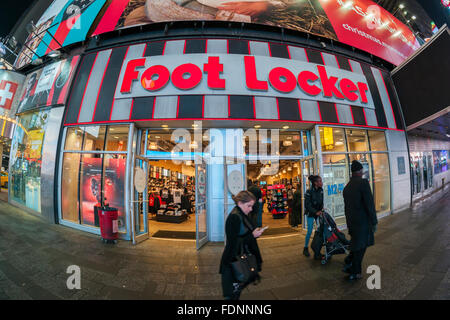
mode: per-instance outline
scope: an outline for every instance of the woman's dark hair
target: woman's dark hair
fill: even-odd
[[[322,178],[318,175],[310,175],[308,178],[308,179],[312,184],[313,185],[320,179]]]
[[[250,192],[245,190],[244,191],[240,191],[237,195],[232,196],[232,198],[237,206],[238,202],[247,203],[251,201],[256,201],[256,197]]]

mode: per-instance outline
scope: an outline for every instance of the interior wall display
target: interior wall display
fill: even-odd
[[[394,64],[398,65],[420,46],[413,33],[390,13],[370,0],[347,1],[343,0],[313,0],[305,1],[283,0],[246,0],[242,1],[224,0],[199,0],[187,2],[179,0],[116,0],[111,3],[105,12],[93,34],[94,36],[99,34],[127,27],[159,22],[187,20],[211,20],[234,21],[269,25],[292,29],[325,37],[351,45],[380,57]]]
[[[14,68],[21,68],[30,63],[34,60],[47,54],[52,51],[71,44],[85,40],[88,32],[92,24],[107,0],[54,0],[35,25],[36,29],[28,37],[14,64]]]
[[[18,111],[20,113],[33,109],[37,107],[48,106],[65,103],[69,86],[79,59],[79,56],[75,56],[65,60],[59,61],[37,70],[28,75],[26,79],[21,93]]]

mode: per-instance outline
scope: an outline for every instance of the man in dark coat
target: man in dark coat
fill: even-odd
[[[378,224],[374,201],[368,180],[362,178],[363,172],[363,167],[360,162],[354,160],[351,165],[352,176],[349,182],[346,186],[343,191],[346,221],[349,233],[351,237],[350,246],[351,253],[346,259],[346,267],[343,271],[350,273],[349,280],[361,279],[362,261],[367,247],[374,245],[374,233]]]

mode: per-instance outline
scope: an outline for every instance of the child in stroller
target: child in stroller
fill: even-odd
[[[314,252],[316,257],[321,255],[320,250],[321,252],[322,245],[325,249],[325,254],[321,257],[321,262],[324,266],[333,255],[340,254],[349,254],[349,246],[350,242],[346,238],[344,234],[338,229],[334,220],[328,213],[324,211],[318,218],[318,227],[315,233],[313,240],[311,244],[311,248]]]

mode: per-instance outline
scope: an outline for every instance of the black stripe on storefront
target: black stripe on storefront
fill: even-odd
[[[280,120],[301,120],[300,114],[299,111],[299,106],[298,99],[288,98],[277,98],[277,100],[279,111],[279,116]]]
[[[319,105],[322,122],[334,123],[338,123],[339,121],[338,120],[337,111],[334,103],[319,101]]]
[[[255,119],[254,110],[254,101],[253,96],[237,95],[229,95],[229,117],[237,119]]]
[[[348,71],[352,71],[350,64],[348,59],[344,57],[339,55],[335,55],[336,58],[338,62],[340,69],[342,69]]]
[[[307,48],[306,49],[307,57],[309,62],[312,63],[314,63],[324,65],[324,62],[320,52],[318,51]]]
[[[152,118],[154,105],[155,97],[138,97],[133,99],[133,104],[131,116],[131,120],[151,119]]]
[[[231,54],[249,54],[249,44],[247,40],[242,40],[228,39],[228,53]]]
[[[151,41],[153,42],[148,42],[145,50],[144,55],[146,57],[150,56],[154,56],[163,55],[163,53],[165,45],[165,41]]]
[[[392,81],[389,75],[389,73],[381,71],[382,76],[387,90],[394,114],[397,129],[405,130],[402,119],[401,114],[401,110],[400,105],[396,102],[398,102],[396,96],[393,86]]]
[[[269,43],[270,51],[272,57],[284,58],[288,59],[290,58],[289,53],[287,47],[287,45],[274,43]]]
[[[121,69],[128,47],[124,46],[122,47],[114,48],[111,54],[109,63],[104,75],[104,80],[101,87],[98,99],[98,103],[94,117],[94,122],[103,121],[109,121],[116,88],[116,87]]]
[[[178,118],[202,118],[203,108],[203,95],[180,95],[178,103]]]
[[[206,53],[206,39],[187,39],[185,43],[185,54],[200,53]]]
[[[66,124],[77,123],[82,100],[89,77],[92,68],[97,54],[93,53],[85,56],[82,60],[78,69],[77,75],[74,79],[70,97],[68,101],[68,105],[66,113],[65,122]]]
[[[351,107],[351,111],[353,115],[354,124],[359,125],[367,125],[366,120],[364,115],[364,111],[362,107],[354,106],[349,106]]]
[[[375,79],[371,71],[370,66],[364,63],[360,63],[361,67],[368,83],[370,92],[374,102],[375,107],[375,111],[377,119],[378,125],[385,128],[387,127],[387,122],[383,107],[381,98],[379,94]]]

